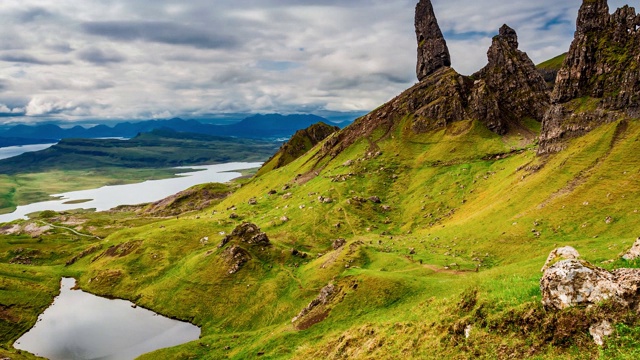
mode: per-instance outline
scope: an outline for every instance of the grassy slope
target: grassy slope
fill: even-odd
[[[410,133],[408,118],[390,137],[362,139],[325,165],[320,175],[302,183],[293,182],[297,175],[311,172],[315,150],[287,166],[251,181],[213,209],[115,232],[104,241],[104,247],[127,242],[138,247],[123,257],[84,258],[70,268],[45,267],[53,278],[63,273],[80,274],[80,286],[93,292],[126,298],[165,314],[203,326],[203,337],[198,341],[149,354],[146,358],[252,358],[263,352],[263,358],[500,358],[513,357],[578,358],[605,356],[607,350],[598,350],[584,330],[567,337],[535,322],[528,328],[522,319],[536,317],[558,321],[575,316],[546,314],[540,307],[539,270],[550,250],[562,244],[576,247],[586,260],[599,264],[618,255],[632,244],[640,230],[640,177],[639,149],[640,123],[608,124],[573,142],[567,151],[545,158],[536,158],[533,147],[510,153],[512,147],[521,141],[516,134],[506,140],[471,122],[453,124],[455,128],[419,135]],[[221,232],[229,232],[242,221],[256,222],[273,242],[272,248],[249,248],[252,259],[237,274],[229,275],[221,250],[216,247]],[[331,301],[327,319],[303,331],[296,331],[290,321],[330,280],[342,289],[339,298]],[[630,327],[626,339],[632,342],[621,352],[631,359],[637,328]],[[383,154],[378,157],[364,158],[371,141],[376,142]],[[337,252],[331,249],[331,241],[339,236],[346,238],[349,244]],[[383,204],[353,201],[354,196],[365,198],[379,195]],[[303,260],[291,255],[291,247],[312,255]],[[23,309],[27,319],[34,319],[39,307]],[[320,195],[333,198],[333,203],[323,205],[315,199]],[[468,324],[474,327],[468,340],[462,331]],[[353,174],[344,181],[330,181],[344,174]],[[549,332],[559,339],[553,346],[548,337]],[[228,218],[232,210],[241,216],[238,220]],[[342,166],[348,159],[355,161],[351,167]],[[2,339],[7,347],[14,335]],[[16,271],[25,267],[2,265]],[[199,241],[206,236],[210,238],[208,245]],[[258,205],[246,203],[255,196]],[[292,184],[289,190],[281,190],[285,183]],[[608,215],[614,222],[604,223]]]
[[[543,62],[535,66],[539,69],[548,70],[558,70],[561,68],[565,58],[566,58],[567,53],[563,53],[563,54],[557,56],[553,58]]]

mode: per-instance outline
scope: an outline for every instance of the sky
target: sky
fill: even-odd
[[[417,0],[48,0],[0,0],[0,124],[56,121],[73,123],[179,117],[201,119],[227,114],[271,113],[359,114],[372,110],[417,82],[415,74],[416,50],[414,11]],[[472,74],[486,64],[486,51],[500,26],[505,23],[518,31],[520,48],[538,63],[567,51],[573,36],[580,0],[432,0],[435,12],[451,52],[453,67],[462,74]],[[609,0],[611,10],[628,2],[621,0]]]

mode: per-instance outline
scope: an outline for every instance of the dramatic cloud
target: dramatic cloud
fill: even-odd
[[[233,48],[236,44],[236,40],[229,36],[207,32],[203,30],[169,22],[147,21],[138,22],[136,21],[111,21],[107,22],[96,22],[83,24],[83,27],[87,33],[99,36],[103,36],[116,41],[135,41],[137,40],[162,43],[173,45],[183,45],[206,49]]]
[[[1,122],[61,120],[86,121],[169,117],[206,118],[216,114],[280,112],[284,113],[307,112],[335,116],[353,116],[373,109],[415,83],[416,46],[413,19],[416,0],[385,1],[381,0],[108,0],[2,0],[0,7],[0,101]],[[464,74],[471,74],[486,64],[486,52],[499,27],[505,22],[518,31],[521,48],[537,63],[567,51],[573,35],[580,0],[499,1],[433,0],[435,11],[451,51],[454,68]],[[625,4],[623,0],[610,0],[611,9]]]

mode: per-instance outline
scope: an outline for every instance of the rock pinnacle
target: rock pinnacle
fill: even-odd
[[[449,51],[442,33],[437,22],[431,1],[429,0],[421,0],[416,7],[415,26],[418,45],[417,74],[418,79],[422,80],[436,71],[442,68],[451,66],[451,61]]]

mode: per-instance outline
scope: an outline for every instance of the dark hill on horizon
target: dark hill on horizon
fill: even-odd
[[[34,139],[100,138],[113,137],[133,138],[138,134],[164,128],[176,131],[218,136],[258,139],[265,139],[288,138],[297,131],[308,127],[315,123],[322,122],[332,125],[337,125],[319,116],[307,114],[282,115],[278,114],[270,114],[266,115],[255,115],[244,119],[237,123],[226,125],[220,125],[206,124],[196,120],[186,120],[179,118],[164,120],[152,120],[137,122],[123,122],[111,127],[104,125],[99,125],[89,128],[78,126],[66,129],[54,124],[46,124],[33,126],[21,124],[12,127],[0,132],[0,138],[14,138],[14,142],[20,140],[26,143]]]

